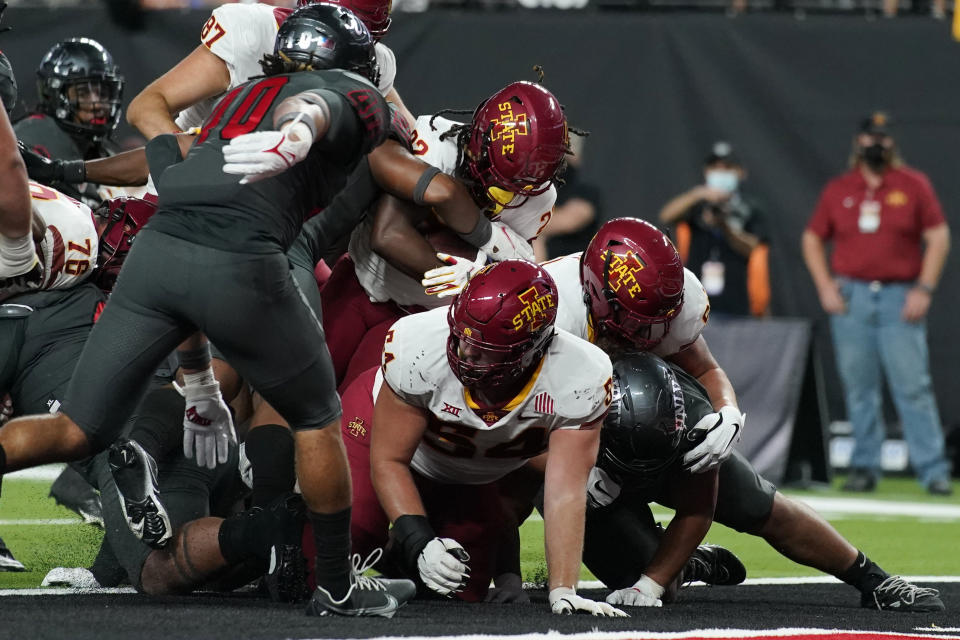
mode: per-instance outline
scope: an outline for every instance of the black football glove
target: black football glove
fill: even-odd
[[[73,184],[83,183],[86,179],[84,160],[52,160],[36,152],[25,145],[22,141],[18,141],[18,145],[21,156],[26,166],[29,177],[35,181],[47,184],[58,182]]]

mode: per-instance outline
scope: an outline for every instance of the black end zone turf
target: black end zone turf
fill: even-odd
[[[524,605],[467,604],[451,601],[413,601],[391,619],[307,618],[299,606],[277,605],[251,595],[202,595],[158,598],[136,595],[0,596],[0,639],[68,638],[82,640],[150,638],[166,640],[171,639],[363,638],[385,636],[481,634],[519,634],[552,630],[566,633],[599,631],[681,631],[723,628],[768,629],[784,627],[811,627],[912,633],[916,627],[956,627],[960,617],[960,583],[932,585],[939,588],[948,611],[936,614],[911,614],[870,611],[859,608],[859,593],[844,585],[815,584],[780,586],[696,587],[685,589],[679,602],[657,609],[629,609],[630,619],[598,618],[587,616],[556,616],[549,613],[545,592],[531,592],[533,603]],[[599,599],[607,592],[585,591],[581,594]]]

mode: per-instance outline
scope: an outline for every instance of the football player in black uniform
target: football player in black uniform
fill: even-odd
[[[765,539],[771,546],[790,559],[832,575],[860,590],[862,607],[897,611],[926,612],[945,609],[935,589],[917,587],[896,576],[891,576],[852,545],[809,506],[781,494],[736,451],[720,467],[714,483],[701,480],[710,474],[692,474],[682,468],[682,456],[697,444],[692,426],[713,410],[706,389],[682,369],[649,353],[627,354],[614,362],[614,400],[602,431],[600,451],[588,488],[589,501],[584,560],[593,573],[615,591],[606,600],[614,605],[657,606],[663,596],[670,597],[671,581],[706,533],[712,521]],[[657,502],[678,511],[665,533],[655,524],[648,502]]]
[[[119,123],[124,80],[110,53],[97,41],[87,38],[70,38],[56,44],[46,53],[37,70],[37,88],[39,99],[35,112],[16,123],[15,130],[18,138],[28,147],[45,157],[66,160],[81,160],[105,157],[109,154],[104,145]],[[75,183],[80,181],[58,181],[49,185],[75,198],[85,197],[88,204],[94,205],[99,201],[93,189],[81,190]]]
[[[154,368],[175,347],[199,329],[205,332],[247,381],[290,422],[295,433],[298,478],[317,540],[317,589],[307,609],[311,615],[392,615],[408,596],[407,591],[359,576],[349,562],[350,478],[339,429],[340,408],[322,328],[292,280],[285,252],[296,238],[305,215],[329,201],[364,154],[382,142],[389,130],[389,107],[371,83],[378,74],[370,34],[353,14],[343,8],[320,4],[297,10],[279,29],[275,54],[265,59],[265,75],[230,91],[219,103],[183,161],[173,143],[164,162],[161,146],[150,160],[159,192],[159,209],[129,255],[122,276],[77,365],[89,375],[75,377],[59,414],[14,420],[0,430],[0,473],[47,462],[86,456],[109,446],[142,394]],[[141,479],[141,504],[148,513],[155,499],[149,466],[126,450],[117,450],[117,463]],[[198,352],[185,373],[202,372],[209,367],[209,358]],[[219,527],[220,542],[233,539],[229,527]],[[163,135],[150,144],[163,145],[169,140]],[[161,173],[155,164],[169,164]]]

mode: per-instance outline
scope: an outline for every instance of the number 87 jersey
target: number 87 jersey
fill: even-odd
[[[522,466],[527,459],[546,451],[550,433],[556,429],[578,429],[603,417],[609,407],[612,390],[610,360],[601,349],[559,328],[539,365],[518,395],[499,410],[485,410],[478,405],[454,374],[448,362],[446,348],[449,331],[446,308],[441,308],[401,318],[388,332],[384,347],[383,364],[374,384],[374,398],[385,382],[405,403],[427,410],[428,428],[410,464],[419,473],[438,482],[460,484],[481,484],[491,482]]]

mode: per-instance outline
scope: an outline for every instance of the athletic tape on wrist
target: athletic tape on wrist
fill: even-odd
[[[437,174],[441,173],[440,169],[430,166],[423,171],[416,184],[413,195],[414,202],[419,205],[425,204],[424,197],[427,189],[430,183]]]
[[[299,123],[303,124],[311,131],[311,139],[316,139],[316,126],[312,117],[301,111],[294,112],[289,112],[279,117],[274,124],[279,131],[285,123],[295,120]]]
[[[177,351],[177,355],[180,366],[185,369],[200,371],[204,370],[210,367],[211,361],[211,355],[209,342],[200,347],[194,349]]]
[[[86,181],[86,177],[85,164],[83,160],[67,160],[61,161],[64,181],[73,184],[78,184]]]

